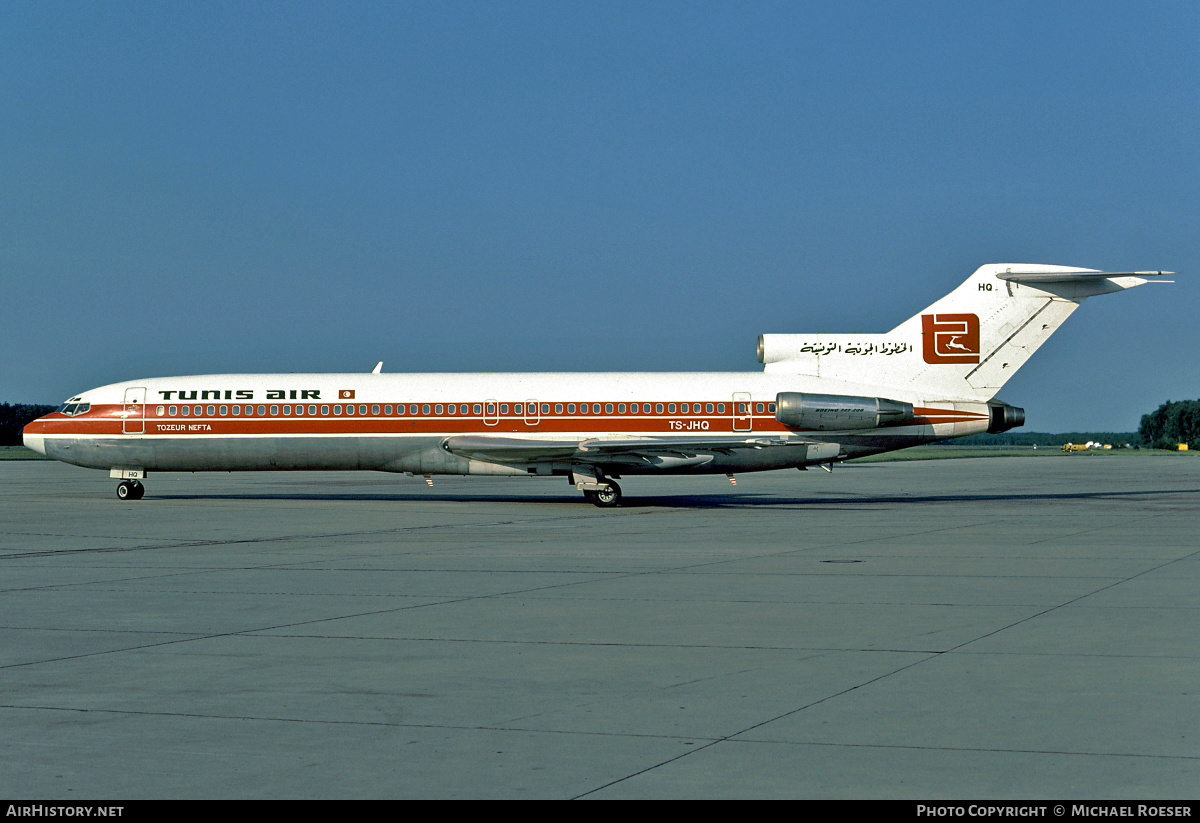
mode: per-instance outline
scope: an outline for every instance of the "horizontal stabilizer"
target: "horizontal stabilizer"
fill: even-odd
[[[1117,272],[1043,264],[999,263],[980,267],[962,285],[885,334],[764,334],[759,339],[759,358],[768,372],[785,372],[837,381],[851,388],[845,394],[888,397],[914,391],[936,399],[989,400],[1086,298],[1122,292],[1150,282],[1173,282],[1156,279],[1174,273],[1160,270]],[[854,390],[860,386],[873,391]]]
[[[1156,277],[1175,274],[1175,272],[1164,271],[1105,272],[1088,270],[1082,271],[1057,271],[1006,273],[997,273],[997,278],[1008,281],[1029,283],[1046,282],[1073,282],[1120,277]]]

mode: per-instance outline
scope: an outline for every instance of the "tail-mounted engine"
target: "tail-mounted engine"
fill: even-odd
[[[1003,402],[994,400],[988,402],[989,414],[989,420],[988,433],[1000,433],[1014,428],[1023,426],[1025,422],[1025,413],[1023,408],[1015,407]]]
[[[835,430],[864,429],[907,424],[913,422],[914,412],[912,404],[883,398],[817,394],[793,392],[785,392],[777,394],[775,419],[786,426],[809,430]]]

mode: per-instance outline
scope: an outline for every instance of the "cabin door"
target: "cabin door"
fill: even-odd
[[[145,430],[145,407],[146,387],[127,388],[124,397],[122,415],[122,431],[126,434],[143,434]]]
[[[734,432],[748,432],[752,430],[752,414],[751,393],[733,393],[732,426]]]

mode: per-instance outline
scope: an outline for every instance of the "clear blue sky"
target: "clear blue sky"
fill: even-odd
[[[999,395],[1027,409],[1030,430],[1131,429],[1164,399],[1200,398],[1200,3],[1112,3],[288,2],[10,2],[0,11],[0,401],[52,403],[94,385],[139,377],[235,371],[368,371],[381,358],[387,371],[558,370],[756,370],[755,339],[760,332],[883,332],[945,293],[983,262],[1036,262],[1106,269],[1177,269],[1179,282],[1090,300]]]

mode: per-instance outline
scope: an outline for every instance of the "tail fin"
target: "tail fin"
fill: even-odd
[[[980,267],[958,288],[887,333],[879,335],[762,335],[758,354],[767,371],[806,374],[867,385],[914,389],[949,398],[990,399],[1087,297],[1120,291],[1150,282],[1144,278],[1171,272],[1134,272],[1106,273],[1091,269],[1027,264],[991,264]]]

